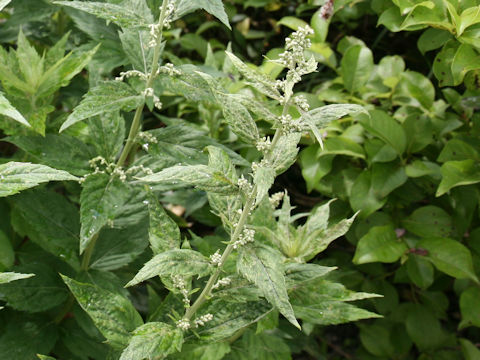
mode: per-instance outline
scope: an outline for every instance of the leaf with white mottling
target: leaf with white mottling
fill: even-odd
[[[12,281],[29,278],[33,276],[35,276],[35,274],[27,274],[11,272],[2,272],[4,273],[0,273],[0,284],[8,283]]]
[[[135,329],[130,340],[127,348],[122,353],[120,360],[142,360],[147,358],[150,359],[163,359],[168,355],[181,350],[183,339],[183,331],[165,323],[157,322],[149,322]]]
[[[302,117],[313,126],[317,127],[319,129],[326,127],[331,121],[339,119],[347,115],[356,113],[361,112],[368,114],[362,106],[353,104],[332,104],[330,105],[326,105],[309,111],[303,114]],[[309,126],[304,129],[309,131]]]
[[[53,169],[47,166],[29,163],[17,162],[8,162],[8,163],[0,165],[0,197],[10,196],[26,189],[36,186],[41,183],[52,181],[73,180],[80,180],[78,178],[65,171]]]
[[[6,98],[0,93],[0,114],[8,117],[28,127],[31,127],[29,123],[28,122],[18,110],[14,108]],[[0,5],[0,11],[1,9],[1,3]]]
[[[98,329],[113,348],[121,350],[127,345],[131,337],[130,332],[143,324],[142,318],[129,300],[119,294],[108,291],[91,284],[81,283],[74,280],[66,276],[62,276],[64,282],[70,289],[79,304],[82,308],[91,318]]]
[[[10,0],[0,0],[0,11],[4,9],[2,8],[4,8],[12,1]]]
[[[261,290],[266,299],[280,311],[296,328],[301,328],[296,319],[291,305],[289,301],[286,286],[282,261],[283,257],[280,253],[272,248],[263,246],[261,247],[253,247],[247,246],[241,249],[237,262],[237,269],[242,275],[250,281],[254,282],[257,287]]]
[[[179,18],[198,9],[203,9],[216,17],[226,26],[231,29],[228,18],[223,5],[222,0],[180,0],[176,7],[175,14],[176,18]]]
[[[125,83],[117,81],[107,81],[101,83],[86,94],[80,103],[73,111],[62,125],[59,132],[61,132],[76,123],[85,119],[108,112],[111,112],[120,110],[129,111],[134,109],[143,103],[144,97],[136,92],[132,87]]]
[[[265,196],[268,196],[268,192],[274,182],[275,178],[275,169],[269,166],[265,166],[260,164],[255,171],[253,180],[255,185],[257,186],[256,204],[258,204],[262,201]]]
[[[115,23],[120,26],[125,28],[140,27],[147,27],[149,23],[148,19],[141,17],[138,12],[125,6],[114,4],[99,2],[69,1],[55,1],[54,4],[56,4],[71,7],[86,12],[111,22]]]
[[[207,276],[211,271],[211,267],[209,259],[205,257],[199,252],[187,249],[174,249],[159,254],[155,256],[143,266],[143,267],[131,281],[125,286],[132,286],[156,276],[166,276],[178,274],[185,276]]]

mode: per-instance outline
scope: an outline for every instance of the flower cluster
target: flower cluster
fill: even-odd
[[[197,328],[200,326],[204,326],[206,322],[208,322],[212,320],[213,319],[213,315],[209,313],[203,315],[198,318],[194,320],[195,326]]]
[[[188,330],[191,326],[190,321],[186,319],[181,319],[177,321],[176,326],[182,330],[184,331]]]
[[[163,25],[164,28],[169,29],[173,20],[173,14],[175,10],[175,0],[170,0],[166,8],[166,12],[164,16]]]
[[[290,37],[286,38],[285,43],[285,51],[279,55],[281,64],[290,69],[295,69],[297,65],[305,61],[304,51],[311,47],[311,40],[307,38],[309,35],[313,35],[314,33],[313,29],[307,25],[308,26],[303,27],[299,27],[296,32],[292,33]]]
[[[269,199],[270,204],[275,208],[279,205],[280,201],[282,200],[284,196],[284,192],[278,192],[276,193],[271,195]]]
[[[172,275],[171,279],[172,277],[173,286],[179,290],[183,297],[183,301],[186,308],[190,306],[190,301],[188,295],[189,295],[188,291],[186,287],[186,283],[183,277],[179,275]]]
[[[293,98],[294,103],[302,110],[304,111],[308,111],[310,106],[307,101],[306,97],[302,95],[298,95]]]
[[[280,125],[284,132],[284,133],[301,132],[303,128],[302,123],[298,120],[294,121],[291,116],[292,115],[286,114],[288,115],[282,115],[280,116],[278,121]]]
[[[240,247],[247,244],[247,243],[255,241],[254,240],[255,230],[251,229],[245,228],[241,234],[240,235],[238,240],[234,242],[233,247],[234,249],[238,249]]]
[[[212,286],[212,290],[215,289],[225,286],[228,286],[231,282],[231,278],[227,277],[220,279]]]
[[[146,97],[153,98],[154,104],[155,107],[159,110],[161,109],[163,104],[162,104],[160,100],[154,93],[154,89],[152,88],[147,88],[143,91],[143,95]]]
[[[160,67],[159,68],[157,71],[157,75],[161,73],[167,74],[171,76],[180,75],[181,75],[181,71],[174,67],[175,66],[171,63],[168,63]]]
[[[217,250],[214,254],[210,255],[210,260],[213,265],[218,266],[222,266],[222,261],[221,263],[222,256],[219,252],[219,250]]]
[[[241,176],[238,180],[237,184],[241,191],[246,194],[250,194],[253,190],[253,187],[250,182],[247,179],[246,180],[242,174]]]
[[[259,140],[256,144],[256,148],[261,152],[265,152],[269,150],[271,146],[271,142],[270,137],[263,137],[263,138]]]
[[[115,80],[118,81],[122,81],[126,78],[134,77],[134,76],[146,81],[147,79],[147,75],[137,70],[128,70],[130,71],[122,72],[121,71],[120,76],[116,77]]]

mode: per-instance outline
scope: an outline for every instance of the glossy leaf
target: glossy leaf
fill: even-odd
[[[424,237],[448,237],[452,231],[452,220],[450,215],[441,208],[430,205],[418,208],[408,217],[404,219],[403,224],[408,231],[416,235]]]
[[[73,180],[79,180],[78,178],[64,171],[51,168],[47,166],[37,164],[18,162],[8,162],[8,163],[0,165],[0,197],[10,196],[26,189],[36,186],[41,183],[52,181]]]

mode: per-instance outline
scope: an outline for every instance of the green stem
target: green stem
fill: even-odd
[[[82,258],[81,267],[81,271],[87,271],[89,267],[94,248],[99,235],[99,233],[96,233],[92,238],[85,251]]]
[[[71,309],[74,303],[74,296],[71,294],[70,294],[67,300],[59,313],[55,318],[54,320],[53,320],[55,324],[59,325]]]

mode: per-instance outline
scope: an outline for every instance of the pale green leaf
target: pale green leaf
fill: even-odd
[[[321,129],[326,127],[331,121],[339,119],[347,115],[351,115],[359,113],[365,113],[367,114],[365,110],[362,106],[354,104],[331,104],[316,108],[302,115],[302,118],[311,122],[316,128]]]
[[[168,355],[181,350],[183,339],[183,333],[180,329],[164,323],[158,322],[149,322],[139,327],[133,331],[132,336],[127,347],[122,353],[120,360],[142,360],[147,358],[150,359],[163,359]]]
[[[78,180],[80,179],[64,171],[51,168],[47,166],[37,164],[18,162],[8,162],[8,163],[0,165],[0,197],[10,196],[26,189],[36,186],[41,183],[52,181],[73,180]]]
[[[125,83],[117,81],[107,81],[101,83],[96,87],[92,89],[86,94],[81,102],[73,111],[67,119],[61,126],[60,131],[61,132],[76,123],[85,119],[108,112],[111,112],[120,110],[129,111],[134,109],[143,103],[144,99],[142,95],[138,94],[132,87]]]
[[[436,195],[437,197],[442,195],[451,189],[458,186],[474,184],[480,182],[480,168],[478,162],[469,158],[468,160],[456,161],[449,161],[443,164],[441,168],[442,180],[437,190]]]
[[[80,254],[84,251],[92,239],[108,222],[113,220],[116,208],[123,204],[128,193],[128,188],[126,184],[121,181],[118,177],[103,173],[89,175],[82,184],[82,190],[80,198],[80,217],[81,221],[80,238]]]
[[[0,0],[0,11],[4,10],[2,9],[4,8],[12,1],[10,0]]]
[[[274,182],[276,173],[274,168],[260,164],[256,169],[254,173],[253,182],[257,187],[256,204],[258,204],[262,201],[265,196],[268,196],[268,192]]]
[[[380,261],[388,263],[397,261],[405,252],[407,250],[407,246],[403,242],[398,239],[392,226],[390,224],[385,226],[377,226],[370,229],[370,231],[359,240],[353,260],[354,264],[361,264]]]
[[[136,275],[126,286],[132,286],[156,276],[168,276],[178,274],[185,276],[207,276],[211,271],[211,267],[209,259],[200,254],[199,252],[187,249],[174,249],[159,254],[155,256],[143,266],[141,270]]]
[[[205,165],[196,165],[186,166],[179,165],[167,168],[157,173],[140,178],[141,181],[152,183],[165,183],[173,185],[194,186],[199,189],[227,195],[234,194],[237,192],[237,185],[232,183],[224,174]]]
[[[53,3],[60,5],[71,7],[91,14],[101,18],[115,23],[120,26],[125,28],[138,27],[147,27],[149,24],[148,20],[140,16],[139,12],[126,6],[123,6],[115,4],[98,2],[70,1],[56,1]]]
[[[272,156],[271,163],[275,170],[277,175],[281,174],[289,168],[295,161],[298,154],[299,149],[297,146],[301,138],[301,133],[291,133],[281,137],[273,151]]]
[[[284,274],[284,269],[282,261],[282,255],[277,251],[269,247],[254,247],[246,246],[241,249],[237,263],[237,269],[243,276],[254,283],[261,291],[267,300],[273,305],[295,326],[300,328],[300,326],[295,318],[292,307],[288,299]]]
[[[28,122],[19,111],[12,106],[8,100],[0,93],[0,114],[8,117],[30,128],[30,124]]]
[[[322,266],[317,264],[309,263],[288,263],[285,267],[285,272],[286,276],[287,286],[289,289],[315,280],[326,275],[338,267],[330,267]]]
[[[461,36],[467,27],[471,26],[480,22],[480,7],[478,6],[474,6],[464,10],[460,15],[459,22],[455,25],[457,25],[457,37]]]
[[[377,314],[357,307],[349,303],[334,301],[325,301],[321,303],[308,305],[293,303],[293,308],[297,317],[314,324],[323,325],[334,325],[364,319],[382,317]]]
[[[66,276],[62,276],[64,281],[70,289],[79,304],[82,308],[90,317],[98,329],[107,340],[112,347],[119,350],[124,349],[127,345],[131,337],[130,332],[143,324],[142,318],[128,299],[118,294],[102,289],[97,286],[78,282]]]
[[[26,274],[11,272],[4,272],[0,273],[0,284],[3,284],[8,283],[13,281],[18,280],[29,278],[35,276],[35,274]]]
[[[176,18],[179,18],[198,9],[203,9],[216,17],[226,26],[231,29],[228,18],[223,5],[222,0],[194,0],[196,1],[188,0],[180,0],[176,6],[175,14]]]

